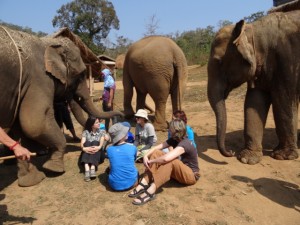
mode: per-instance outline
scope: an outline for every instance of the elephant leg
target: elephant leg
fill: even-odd
[[[263,133],[266,122],[267,117],[271,102],[269,94],[265,92],[255,89],[248,89],[246,96],[244,110],[245,116],[244,127],[245,149],[238,155],[238,159],[243,163],[252,165],[257,163],[261,160],[262,156],[262,145]]]
[[[273,99],[274,99],[273,104],[273,111],[276,128],[276,132],[278,137],[279,143],[277,147],[273,151],[272,155],[274,159],[281,160],[292,160],[298,158],[297,141],[297,136],[298,114],[298,101],[292,100],[294,98],[287,98],[287,96],[291,96],[287,93],[280,92],[280,95],[276,95]]]
[[[166,106],[166,100],[163,100],[159,101],[154,99],[155,105],[155,118],[153,124],[155,128],[155,130],[160,131],[167,131],[168,127],[168,123],[167,123],[165,114]]]
[[[138,111],[138,109],[145,109],[146,103],[145,105],[146,99],[146,94],[142,93],[137,90],[136,105],[136,111]]]
[[[23,160],[18,160],[18,185],[22,187],[26,187],[33,186],[39,183],[45,178],[45,174],[42,172],[37,170],[37,168],[31,163],[27,161]]]
[[[125,118],[130,118],[134,116],[134,111],[132,107],[133,90],[133,86],[134,86],[132,81],[131,78],[129,78],[128,74],[124,71],[123,77],[123,81],[124,97],[123,103]]]
[[[28,99],[24,99],[20,108],[20,124],[24,133],[27,137],[40,143],[45,146],[49,147],[52,151],[50,159],[43,165],[43,169],[44,168],[51,171],[60,173],[64,171],[64,164],[63,159],[66,145],[66,141],[64,136],[55,120],[54,115],[54,111],[52,106],[52,102],[47,104],[46,100],[43,102],[39,100],[32,97],[30,102]],[[39,104],[32,104],[36,102]],[[42,98],[41,96],[38,97]]]

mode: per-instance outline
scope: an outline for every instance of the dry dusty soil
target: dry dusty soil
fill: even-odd
[[[201,177],[197,184],[187,187],[181,185],[174,181],[168,183],[160,189],[155,200],[143,206],[134,206],[131,199],[127,197],[128,192],[112,192],[108,187],[104,171],[108,164],[107,160],[99,167],[97,179],[91,182],[84,182],[77,162],[80,154],[79,144],[68,141],[67,150],[65,157],[66,172],[62,175],[56,177],[49,174],[45,180],[34,187],[24,188],[18,187],[16,177],[17,170],[16,165],[8,165],[0,162],[0,224],[33,224],[37,225],[66,224],[156,224],[180,224],[225,225],[252,224],[267,225],[296,225],[300,223],[300,159],[289,161],[277,161],[270,157],[271,150],[277,143],[272,113],[270,112],[264,136],[264,155],[262,161],[255,165],[246,165],[239,162],[236,157],[225,158],[219,154],[215,140],[215,116],[207,100],[206,94],[207,76],[205,67],[192,66],[189,70],[189,78],[183,108],[188,116],[188,123],[193,127],[198,148]],[[233,150],[237,153],[243,149],[243,105],[245,90],[244,86],[231,93],[226,103],[228,111],[227,148]],[[115,109],[122,110],[122,100],[123,94],[122,85],[118,81]],[[96,83],[95,88],[96,97],[99,97],[102,83]],[[162,132],[158,132],[159,141],[163,141],[168,134]],[[46,156],[33,158],[39,166]],[[167,116],[171,119],[171,106],[169,101],[167,109]],[[82,133],[82,128],[75,122],[78,135]],[[143,172],[143,164],[137,164],[138,169]],[[68,130],[65,137],[70,140]],[[99,107],[101,102],[95,102]]]

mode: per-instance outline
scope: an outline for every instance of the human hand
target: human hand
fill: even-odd
[[[148,169],[150,169],[150,161],[148,157],[146,156],[143,157],[143,162],[144,166]]]
[[[26,148],[23,147],[19,144],[17,144],[14,148],[13,150],[15,155],[18,159],[24,160],[28,160],[28,161],[30,160],[30,156],[31,152]]]
[[[95,152],[93,147],[86,147],[85,150],[86,153],[90,154],[94,154]]]
[[[110,111],[112,108],[112,104],[113,103],[109,102],[108,101],[107,106],[109,109]]]

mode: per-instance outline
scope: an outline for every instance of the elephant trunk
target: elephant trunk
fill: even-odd
[[[70,108],[75,118],[80,124],[80,125],[84,127],[87,119],[83,112],[82,108],[80,106],[76,101],[72,100],[69,103]]]
[[[98,118],[104,119],[108,119],[113,117],[115,116],[119,116],[124,117],[124,114],[118,111],[116,111],[102,112],[97,109],[92,101],[92,100],[90,97],[89,99],[85,99],[81,105],[82,108],[90,115],[92,115]],[[82,102],[81,100],[80,102]]]
[[[98,110],[94,104],[91,97],[90,97],[88,88],[87,87],[85,80],[84,82],[81,82],[78,87],[75,94],[74,99],[80,106],[85,112],[98,118],[104,119],[108,119],[111,118],[115,116],[119,116],[124,117],[124,115],[122,112],[116,111],[103,112]],[[81,119],[82,121],[82,117],[81,115]]]
[[[228,157],[232,157],[233,155],[232,151],[227,151],[225,147],[225,139],[226,133],[227,119],[225,101],[226,96],[225,91],[225,82],[222,81],[222,79],[217,79],[213,78],[209,72],[208,81],[208,87],[207,91],[209,102],[216,116],[217,140],[218,149],[222,155]]]

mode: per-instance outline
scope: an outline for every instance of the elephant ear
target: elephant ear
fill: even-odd
[[[51,45],[53,46],[48,46],[46,49],[44,56],[46,71],[50,73],[56,78],[60,80],[63,84],[66,84],[67,80],[67,68],[65,64],[66,60],[66,58],[63,52],[64,52],[63,47],[60,45]]]
[[[250,43],[246,34],[245,31],[246,24],[245,23],[243,19],[236,24],[234,29],[233,32],[233,36],[234,40],[233,43],[237,48],[238,51],[242,56],[251,66],[251,72],[255,73],[254,72],[256,68],[256,60],[255,51],[254,42]],[[252,30],[252,34],[253,36],[253,32]]]

